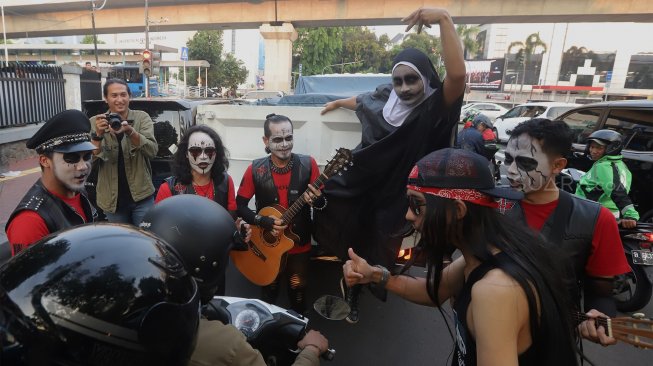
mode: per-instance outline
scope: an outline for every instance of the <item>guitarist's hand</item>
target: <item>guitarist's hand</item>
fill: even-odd
[[[303,197],[305,202],[312,206],[314,201],[319,198],[322,194],[320,190],[309,184],[308,189],[304,194]]]
[[[596,326],[594,319],[588,319],[579,324],[578,327],[579,332],[583,338],[587,339],[595,343],[598,343],[605,346],[616,344],[617,340],[612,337],[608,337],[606,334],[606,329],[602,326]],[[594,318],[601,317],[605,318],[609,318],[608,316],[594,309],[593,309],[586,313],[587,317]]]
[[[356,255],[352,248],[348,248],[348,254],[351,260],[347,260],[343,267],[343,276],[348,287],[358,284],[365,284],[372,281],[373,266],[372,268],[365,259]]]

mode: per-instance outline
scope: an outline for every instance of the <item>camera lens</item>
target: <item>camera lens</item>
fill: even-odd
[[[111,113],[107,115],[107,117],[109,126],[114,130],[117,131],[122,127],[122,121],[120,115],[116,113]]]

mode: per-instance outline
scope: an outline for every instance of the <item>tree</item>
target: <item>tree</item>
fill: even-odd
[[[456,31],[458,35],[462,42],[465,60],[474,58],[471,55],[475,55],[481,47],[477,41],[476,36],[479,32],[480,28],[476,26],[470,26],[461,24],[456,27]]]
[[[411,33],[405,37],[400,46],[395,46],[392,50],[390,60],[405,48],[415,48],[425,53],[430,59],[441,78],[443,77],[445,71],[444,66],[441,60],[442,49],[440,39],[423,31],[422,33]]]
[[[339,58],[344,65],[338,69],[337,65],[334,69],[346,72],[355,73],[359,72],[368,73],[387,72],[391,65],[391,61],[388,60],[389,53],[385,49],[387,44],[389,44],[389,39],[386,35],[382,42],[374,33],[365,27],[345,27],[343,33],[343,47]]]
[[[244,65],[243,61],[237,59],[229,52],[222,61],[219,70],[217,80],[213,80],[216,85],[223,86],[232,90],[235,92],[238,85],[242,84],[245,82],[249,72]]]
[[[520,91],[520,93],[523,89],[524,82],[526,75],[526,65],[530,63],[533,55],[537,53],[545,53],[547,50],[547,45],[541,39],[538,33],[533,33],[528,36],[524,42],[519,41],[513,42],[509,45],[507,52],[510,53],[514,49],[518,50],[515,55],[518,62],[518,66],[521,65],[523,70]]]
[[[94,36],[92,35],[85,35],[80,42],[82,44],[94,44]],[[97,40],[97,44],[104,44],[107,43],[101,40]]]
[[[194,60],[205,60],[209,62],[210,66],[207,71],[208,77],[208,81],[211,85],[235,88],[244,82],[248,74],[248,70],[244,67],[243,62],[235,58],[233,55],[229,54],[223,57],[222,53],[224,48],[222,40],[223,31],[208,30],[206,31],[198,31],[186,44],[189,51],[189,59]],[[208,86],[203,73],[199,76],[197,68],[187,68],[187,81],[188,85],[198,85],[198,77],[201,78],[203,86]],[[185,70],[181,69],[178,77],[183,80]]]
[[[298,30],[298,38],[293,44],[293,60],[294,70],[298,72],[298,66],[301,62],[303,66],[302,74],[309,75],[322,74],[325,69],[330,66],[339,63],[338,56],[342,50],[343,42],[342,38],[343,34],[343,28],[339,27],[322,27],[318,28],[303,28]]]

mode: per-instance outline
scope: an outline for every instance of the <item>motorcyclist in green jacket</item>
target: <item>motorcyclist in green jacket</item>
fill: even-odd
[[[612,212],[623,228],[635,228],[639,216],[628,194],[630,190],[632,175],[624,162],[621,153],[623,145],[623,139],[620,133],[612,130],[604,129],[593,132],[588,138],[588,147],[587,152],[590,158],[595,161],[593,165],[587,173],[582,176],[576,191],[576,195],[598,202]]]

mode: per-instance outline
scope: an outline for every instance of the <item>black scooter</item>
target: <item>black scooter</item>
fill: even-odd
[[[618,276],[615,281],[614,297],[617,303],[618,310],[622,312],[634,312],[641,309],[647,305],[651,298],[653,287],[653,251],[651,250],[653,245],[653,224],[647,223],[638,223],[636,227],[631,229],[620,228],[620,235],[626,256],[632,272]]]
[[[248,343],[261,352],[265,361],[268,366],[278,366],[291,365],[300,351],[296,349],[297,343],[306,334],[309,320],[305,317],[292,311],[256,299],[222,296],[215,296],[209,303],[203,306],[202,314],[210,320],[218,320],[226,324],[230,324],[236,327],[246,336]],[[332,360],[335,356],[335,350],[329,349],[320,356],[326,360]],[[314,308],[326,301],[326,297],[322,297],[315,303]],[[349,309],[338,312],[344,314],[340,319],[344,319],[349,314]]]

